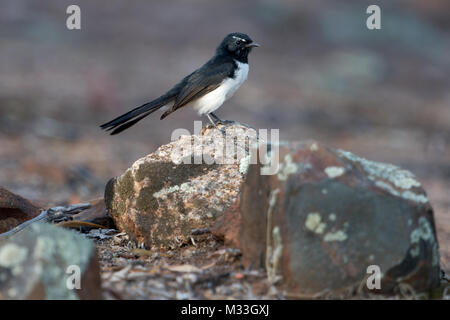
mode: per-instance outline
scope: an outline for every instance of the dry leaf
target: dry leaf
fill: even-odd
[[[128,276],[127,275],[132,267],[131,265],[128,265],[121,270],[112,274],[110,278],[108,280],[112,282],[119,281],[124,279]]]
[[[201,267],[202,270],[205,270],[210,268],[216,265],[216,262],[213,262],[209,264]]]
[[[137,256],[147,256],[151,257],[154,253],[154,252],[149,250],[136,248],[132,250],[132,254],[136,255]]]
[[[184,273],[195,272],[201,272],[202,270],[196,266],[185,264],[186,265],[182,265],[168,266],[167,269],[174,272],[180,272]]]

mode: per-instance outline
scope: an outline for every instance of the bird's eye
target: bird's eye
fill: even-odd
[[[239,45],[243,42],[241,40],[237,40],[236,44]]]

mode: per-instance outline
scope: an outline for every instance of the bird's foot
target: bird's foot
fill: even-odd
[[[207,130],[213,129],[217,129],[217,126],[210,124],[208,124],[204,126],[201,131],[201,135],[204,135]]]
[[[238,122],[231,120],[220,120],[222,119],[218,120],[217,119],[216,124],[221,125],[222,125],[226,126],[231,125],[238,123]]]
[[[215,129],[220,132],[223,136],[226,136],[227,134],[226,129],[223,127],[221,128],[217,126],[222,124],[218,123],[216,124],[207,124],[207,125],[203,127],[201,132],[202,136],[204,136],[206,131],[208,130]]]
[[[201,131],[201,135],[204,135],[207,130],[215,129],[219,131],[225,136],[226,134],[226,130],[223,128],[219,128],[218,126],[219,124],[208,124],[204,126]]]
[[[215,129],[221,132],[223,136],[226,136],[226,132],[225,128],[220,128],[216,125],[209,124],[205,126],[204,126],[201,131],[201,135],[204,135],[206,131],[211,129]]]
[[[223,120],[218,117],[218,116],[211,112],[211,113],[208,114],[208,118],[216,125],[220,124],[225,126],[230,125],[236,123],[235,121],[227,120]],[[210,118],[212,117],[213,119]]]

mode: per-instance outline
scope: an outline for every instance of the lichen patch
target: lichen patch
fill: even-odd
[[[318,234],[322,234],[326,228],[326,224],[322,222],[321,216],[319,213],[313,212],[315,213],[309,213],[305,222],[305,227],[309,230],[313,232]]]
[[[250,165],[251,155],[246,155],[248,156],[243,157],[240,162],[239,167],[239,171],[240,173],[245,175],[247,172]]]
[[[359,163],[362,167],[370,176],[389,181],[393,185],[398,188],[407,190],[413,187],[420,187],[421,185],[416,179],[414,175],[410,171],[402,169],[394,165],[385,163],[371,161],[357,156],[350,152],[342,150],[338,150],[339,155],[344,157],[353,162]]]
[[[26,247],[22,247],[14,243],[9,243],[0,248],[0,265],[1,267],[10,268],[15,267],[26,259],[28,253],[28,249]]]
[[[380,180],[376,180],[378,181],[375,181],[375,185],[379,188],[389,192],[391,194],[397,197],[399,197],[412,201],[419,203],[426,203],[430,200],[424,195],[415,193],[409,190],[401,192],[398,191],[391,185],[390,184]],[[374,179],[369,176],[369,179],[374,180],[376,179]]]
[[[404,199],[419,203],[427,203],[428,199],[424,194],[416,193],[410,190],[414,187],[420,187],[421,185],[410,171],[402,169],[394,165],[378,162],[371,161],[357,156],[350,152],[342,150],[337,150],[339,155],[355,163],[360,164],[362,168],[367,174],[369,179],[373,181],[377,187],[384,190],[397,197],[400,197]]]
[[[325,168],[324,171],[330,179],[331,178],[336,178],[343,175],[345,172],[345,168],[341,167],[332,166]]]
[[[346,233],[342,230],[339,230],[335,232],[330,232],[324,235],[324,241],[328,242],[337,241],[345,241],[348,237]]]
[[[432,227],[429,221],[424,217],[420,217],[418,222],[419,226],[411,232],[410,237],[410,243],[412,244],[412,248],[410,252],[413,257],[417,257],[420,253],[420,248],[419,244],[420,240],[426,241],[431,244],[433,252],[432,261],[433,266],[439,265],[439,259],[440,261],[439,254],[438,245],[435,239]]]
[[[298,165],[292,161],[292,156],[289,154],[287,154],[284,159],[284,162],[279,164],[278,175],[278,179],[284,181],[292,174],[297,172],[298,168]]]

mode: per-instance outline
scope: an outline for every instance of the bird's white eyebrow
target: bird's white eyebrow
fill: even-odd
[[[231,36],[234,38],[238,40],[240,40],[244,42],[246,42],[246,40],[238,37],[236,36]]]

